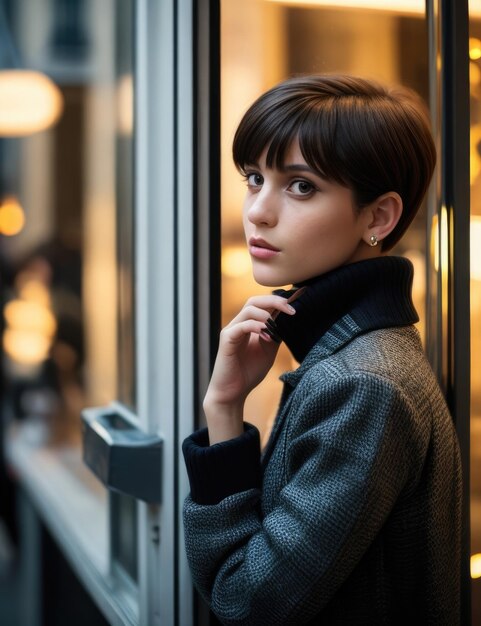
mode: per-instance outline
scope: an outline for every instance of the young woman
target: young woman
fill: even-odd
[[[242,216],[256,281],[269,288],[293,284],[293,289],[251,298],[235,318],[222,330],[216,362],[204,403],[208,428],[195,433],[183,443],[191,489],[184,511],[186,548],[195,585],[222,623],[253,625],[308,624],[337,625],[429,624],[455,626],[459,621],[460,501],[461,475],[457,441],[452,421],[413,324],[419,319],[411,301],[412,267],[407,259],[384,254],[400,239],[411,222],[426,192],[435,164],[435,150],[422,104],[414,94],[402,89],[390,90],[370,81],[347,76],[314,76],[287,80],[260,97],[245,114],[234,138],[233,157],[248,186]],[[274,427],[265,450],[261,453],[257,429],[243,421],[243,407],[247,394],[265,378],[282,339],[301,366],[283,376],[284,389]]]

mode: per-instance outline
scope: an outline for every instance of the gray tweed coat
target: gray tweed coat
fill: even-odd
[[[262,489],[251,489],[231,495],[214,505],[201,505],[187,497],[184,509],[186,549],[195,584],[223,624],[266,626],[283,624],[362,625],[414,624],[456,626],[459,622],[460,519],[461,481],[458,445],[452,421],[414,327],[382,329],[355,336],[359,329],[346,318],[333,326],[314,347],[297,370],[284,374],[284,391],[278,416],[264,456]]]

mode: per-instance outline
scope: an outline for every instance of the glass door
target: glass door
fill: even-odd
[[[42,0],[37,3],[9,3],[18,46],[25,64],[45,67],[61,89],[63,109],[56,125],[38,134],[1,142],[0,204],[19,218],[16,229],[2,231],[2,279],[4,257],[10,283],[1,286],[5,303],[2,328],[6,390],[2,408],[9,420],[9,463],[14,466],[34,510],[109,623],[150,626],[193,623],[192,587],[182,547],[181,510],[188,483],[181,462],[181,440],[194,429],[195,388],[199,385],[195,358],[208,370],[203,351],[194,349],[201,325],[207,323],[207,314],[199,315],[193,299],[201,292],[205,307],[207,290],[197,287],[199,275],[209,290],[208,270],[193,261],[199,246],[195,233],[194,190],[207,187],[194,175],[198,137],[205,132],[205,125],[194,126],[194,97],[200,99],[205,114],[208,100],[196,93],[193,48],[194,13],[191,0],[109,0],[99,3]],[[210,192],[199,192],[208,215]],[[199,26],[208,13],[199,10]]]
[[[194,289],[193,146],[192,23],[191,2],[157,2],[148,0],[124,1],[117,8],[117,17],[124,26],[121,44],[117,51],[117,95],[120,104],[117,139],[117,238],[119,290],[118,307],[118,383],[116,400],[85,413],[84,455],[91,467],[109,488],[112,572],[122,601],[138,609],[134,622],[143,625],[168,624],[189,624],[192,620],[192,591],[181,545],[181,509],[187,486],[180,468],[180,441],[193,429],[194,377]],[[125,29],[133,39],[130,45]],[[180,7],[182,19],[176,19]]]

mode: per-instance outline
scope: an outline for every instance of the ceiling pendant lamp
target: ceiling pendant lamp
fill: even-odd
[[[55,124],[61,114],[63,107],[63,100],[60,90],[51,79],[41,72],[21,69],[0,70],[0,137],[7,137],[24,136],[45,130]]]
[[[63,100],[61,92],[57,85],[47,76],[43,72],[21,68],[16,49],[12,39],[3,4],[0,2],[0,60],[4,63],[0,64],[0,137],[21,137],[45,130],[52,126],[59,118],[63,109]],[[6,58],[9,62],[5,63]]]

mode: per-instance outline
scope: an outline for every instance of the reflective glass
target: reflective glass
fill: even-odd
[[[5,354],[2,365],[5,382],[2,411],[23,432],[30,445],[46,447],[99,501],[99,519],[106,520],[107,492],[81,461],[81,409],[90,406],[104,406],[116,400],[135,410],[134,256],[133,161],[134,114],[133,88],[135,8],[134,0],[120,0],[97,3],[65,2],[52,3],[41,0],[35,3],[9,3],[13,46],[25,67],[36,67],[52,78],[53,90],[60,92],[60,106],[47,129],[0,141],[0,250],[3,308],[2,342]],[[114,558],[132,578],[136,579],[136,502],[116,495],[112,517]],[[82,497],[81,488],[72,497]]]
[[[0,204],[10,206],[7,212],[17,221],[2,237],[2,255],[8,274],[3,337],[5,378],[9,381],[8,407],[11,417],[29,427],[38,443],[74,446],[80,457],[80,413],[84,406],[106,404],[116,398],[117,352],[116,222],[115,217],[115,98],[112,17],[107,8],[91,15],[83,3],[76,3],[68,14],[47,11],[43,2],[13,5],[12,29],[16,48],[26,67],[35,66],[51,77],[61,96],[59,116],[47,129],[11,139],[0,165],[5,184],[0,191]],[[32,38],[32,24],[37,35]]]
[[[115,61],[117,112],[116,155],[116,200],[117,222],[118,304],[118,374],[117,399],[135,412],[135,349],[134,232],[134,165],[133,154],[135,110],[134,103],[134,62],[135,2],[131,0],[117,0],[115,11]],[[125,495],[111,494],[112,534],[112,552],[114,560],[133,580],[137,580],[137,500]]]
[[[481,623],[481,412],[481,241],[481,5],[479,1],[470,3],[469,66],[471,107],[470,132],[471,152],[470,169],[471,191],[471,323],[471,473],[470,477],[471,499],[471,555],[472,597],[472,624]]]

